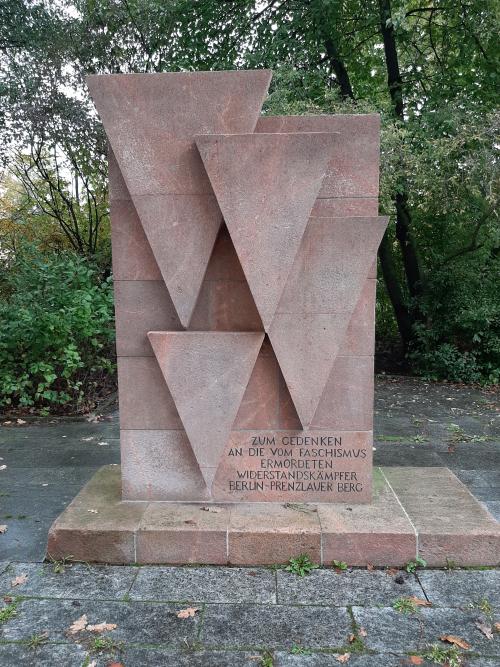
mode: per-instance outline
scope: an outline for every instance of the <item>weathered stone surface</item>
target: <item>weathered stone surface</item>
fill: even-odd
[[[269,328],[305,229],[307,221],[331,155],[335,135],[318,133],[303,134],[264,134],[201,136],[196,139],[199,150],[265,328]]]
[[[368,502],[371,497],[371,479],[372,437],[370,432],[350,431],[274,431],[232,431],[213,484],[213,495],[219,501],[291,502]]]
[[[176,430],[183,429],[183,425],[180,419],[171,395],[155,358],[151,357],[119,357],[117,361],[118,373],[120,420],[120,425],[123,430],[138,429],[168,430],[172,429]]]
[[[205,646],[235,647],[290,648],[294,645],[329,648],[344,645],[351,630],[350,618],[345,609],[340,609],[321,607],[307,607],[277,606],[273,608],[256,605],[208,605],[205,611],[204,621],[201,638]]]
[[[162,372],[172,395],[208,489],[210,489],[218,465],[265,335],[257,333],[198,332],[150,332],[149,337]]]
[[[165,563],[177,564],[190,563],[227,564],[227,536],[230,512],[229,507],[211,505],[212,511],[203,511],[201,505],[157,502],[149,505],[143,516],[137,535],[136,548],[137,562],[146,564]]]
[[[121,432],[122,490],[124,500],[205,500],[210,497],[186,434],[183,430],[127,430]]]
[[[419,555],[425,559],[430,566],[444,565],[448,559],[462,565],[498,565],[500,558],[500,526],[457,478],[452,472],[445,468],[402,468],[384,468],[384,473],[410,518],[419,535]]]
[[[104,126],[115,156],[131,195],[183,194],[211,194],[211,189],[194,143],[193,135],[207,133],[237,133],[253,131],[271,78],[269,70],[250,71],[100,75],[87,77],[87,84]]]
[[[397,498],[378,469],[373,472],[373,496],[369,505],[358,505],[322,504],[318,505],[318,515],[322,530],[322,539],[323,561],[326,565],[336,559],[356,566],[377,565],[385,565],[400,566],[415,558],[417,550],[417,537],[414,529],[400,505]]]
[[[465,609],[472,606],[479,608],[480,602],[486,600],[494,610],[500,610],[500,570],[493,569],[484,571],[464,570],[422,570],[418,571],[418,577],[427,597],[434,606],[449,607],[461,607]]]
[[[149,330],[180,330],[181,326],[171,299],[163,281],[149,281],[116,280],[114,284],[116,323],[116,348],[118,356],[129,357],[142,357],[153,356],[153,352],[147,336]]]
[[[369,356],[337,356],[328,379],[321,399],[311,425],[312,429],[342,429],[365,430],[370,431],[373,427],[373,385],[374,381],[373,358]]]
[[[320,652],[310,655],[295,655],[290,653],[278,652],[275,653],[274,667],[338,667],[340,663],[338,657],[350,651],[342,651],[342,653],[332,654],[320,653]],[[349,667],[405,667],[405,664],[401,660],[401,656],[396,656],[389,653],[379,654],[372,654],[358,655],[352,652],[348,661]],[[421,667],[430,667],[430,663],[421,663]],[[409,662],[406,667],[411,667]]]
[[[80,667],[85,661],[87,653],[82,646],[77,645],[59,644],[41,645],[35,650],[25,644],[6,643],[0,645],[0,663],[5,667],[45,667],[49,665],[52,667]]]
[[[256,652],[212,651],[200,650],[194,651],[175,651],[159,648],[130,648],[125,651],[123,659],[126,665],[146,667],[170,666],[181,667],[256,667]]]
[[[337,197],[367,197],[378,198],[379,184],[379,152],[380,118],[378,114],[367,114],[345,115],[288,116],[264,116],[259,118],[255,132],[335,132],[335,142],[330,163],[318,199]]]
[[[55,572],[53,564],[29,563],[12,563],[8,569],[0,578],[0,592],[5,595],[19,595],[33,597],[99,600],[119,600],[124,598],[128,593],[136,577],[136,572],[129,568],[108,565],[104,567],[68,563],[64,568],[64,572],[60,573]],[[28,576],[26,582],[13,588],[11,583],[14,578],[22,575]]]
[[[141,567],[130,591],[131,600],[145,600],[189,602],[230,603],[247,603],[270,604],[276,603],[276,594],[275,575],[271,570],[259,568],[218,568]]]
[[[161,195],[135,196],[134,201],[139,217],[161,273],[181,322],[184,327],[188,326],[196,303],[205,273],[222,220],[221,213],[214,195]]]
[[[378,198],[372,197],[344,198],[346,197],[324,198],[317,197],[311,213],[313,216],[326,217],[377,216],[379,207]]]
[[[267,505],[259,503],[240,503],[233,506],[231,513],[228,536],[228,562],[234,565],[242,564],[251,565],[268,565],[287,562],[289,558],[307,552],[315,563],[321,562],[321,527],[314,506],[305,511],[277,504]]]
[[[176,612],[180,609],[179,605],[165,603],[150,605],[139,602],[106,602],[83,600],[76,607],[71,600],[24,600],[18,607],[19,611],[17,615],[2,626],[2,639],[11,640],[26,640],[35,635],[47,631],[49,640],[72,644],[73,640],[68,638],[66,634],[71,624],[85,613],[90,624],[105,622],[117,624],[117,628],[104,635],[117,642],[126,641],[132,636],[137,644],[162,644],[176,646],[185,645],[186,640],[192,641],[196,638],[200,623],[200,615],[186,619],[177,619]],[[95,634],[89,638],[95,639]]]
[[[135,561],[135,534],[146,507],[145,503],[120,504],[120,467],[111,465],[100,469],[53,524],[50,530],[47,549],[47,555],[55,559],[71,557],[75,560],[86,562],[130,563]]]
[[[266,429],[279,428],[279,368],[274,354],[267,356],[261,352],[258,357],[246,389],[233,426],[234,430],[245,429]]]
[[[262,331],[262,323],[249,288],[247,282],[219,280],[217,281],[205,281],[201,288],[199,297],[189,327],[193,331],[205,331],[209,330],[224,331]]]
[[[111,232],[113,277],[115,281],[122,280],[145,281],[143,280],[159,281],[163,279],[133,204],[130,199],[110,199]]]
[[[315,570],[305,577],[298,577],[294,574],[281,570],[277,574],[277,600],[279,604],[291,604],[310,605],[317,604],[341,607],[350,605],[377,606],[389,606],[399,597],[414,595],[423,598],[423,591],[414,575],[410,575],[403,571],[393,573],[377,570],[370,571],[364,570],[351,570],[343,572],[338,572],[334,570]]]
[[[366,282],[367,276],[387,224],[387,218],[316,218],[311,216],[269,331],[269,336],[304,429],[310,425],[322,396],[327,381]],[[375,314],[371,311],[371,322]],[[373,330],[369,332],[373,339]]]
[[[339,354],[349,356],[370,356],[374,354],[375,349],[375,310],[377,281],[373,279],[367,279],[364,283],[360,296],[357,302],[348,326],[346,333],[340,346]]]
[[[367,635],[364,639],[366,646],[370,649],[381,651],[390,644],[393,653],[405,653],[425,650],[428,646],[439,642],[439,637],[446,634],[459,636],[472,645],[471,651],[486,655],[499,655],[500,634],[492,640],[488,640],[475,625],[478,617],[477,612],[451,609],[444,609],[422,608],[419,612],[412,614],[404,614],[388,608],[377,609],[373,608],[353,607],[354,618],[358,624],[366,629]],[[443,642],[442,646],[447,647]]]

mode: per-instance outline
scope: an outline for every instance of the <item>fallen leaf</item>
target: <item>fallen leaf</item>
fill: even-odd
[[[88,664],[88,667],[95,667],[97,666],[97,662],[94,660]]]
[[[411,596],[407,598],[407,599],[411,601],[416,606],[428,607],[432,606],[432,603],[426,600],[419,598],[415,596]]]
[[[124,667],[123,663],[119,662],[109,662],[106,667]],[[89,667],[91,667],[90,664]]]
[[[24,574],[17,576],[11,581],[11,587],[13,587],[24,584],[28,580],[28,576]]]
[[[5,525],[0,525],[0,534],[4,534],[8,529],[8,526],[4,524]]]
[[[88,442],[93,440],[94,438],[94,436],[90,436],[88,437],[84,437],[80,439],[83,441]]]
[[[346,653],[336,656],[336,660],[340,663],[346,663],[349,661],[350,657],[350,653],[346,652]]]
[[[358,632],[359,636],[364,637],[368,636],[367,635],[367,632],[365,628],[364,627],[360,627]]]
[[[494,625],[495,629],[496,630],[500,632],[500,622],[496,622]]]
[[[3,470],[7,468],[7,465],[3,464],[4,465],[0,465],[0,470]]]
[[[348,638],[349,643],[353,643],[356,639],[356,635],[354,634],[350,634]]]
[[[471,648],[471,646],[468,642],[461,638],[453,635],[443,635],[439,637],[441,641],[450,643],[459,646],[460,648],[467,649]]]
[[[87,510],[90,514],[91,513],[97,514],[98,512],[98,510],[94,509],[89,509]]]
[[[21,425],[26,424],[26,421],[22,419],[18,418],[17,420],[17,424]]]
[[[109,445],[109,443],[105,441],[103,441],[96,443],[100,446],[105,446]]]
[[[87,615],[85,614],[79,618],[75,621],[73,622],[68,631],[69,633],[73,635],[78,633],[79,632],[84,631],[87,624]]]
[[[396,576],[399,572],[400,571],[394,568],[390,568],[386,571],[389,576]]]
[[[8,425],[12,424],[12,421],[7,421],[3,422],[4,425]]]
[[[209,512],[216,513],[220,512],[220,509],[218,508],[206,506],[202,507],[201,506],[200,510]]]
[[[6,604],[11,604],[13,602],[13,598],[10,596],[5,596],[4,595],[3,600]]]
[[[186,524],[193,525],[197,525],[195,520],[190,519],[189,520],[185,520],[184,523]]]
[[[408,660],[408,664],[413,665],[421,665],[424,663],[424,659],[422,657],[413,655],[415,656],[409,656]]]
[[[372,571],[374,570],[374,566],[371,564],[367,564],[366,568],[368,571]]]
[[[188,608],[181,610],[177,613],[177,617],[183,619],[191,617],[194,617],[197,611],[199,611],[199,608],[188,607]]]
[[[488,639],[493,639],[493,631],[492,627],[481,621],[477,621],[476,626],[484,636]]]
[[[103,622],[103,623],[92,625],[87,625],[86,628],[87,631],[99,633],[105,632],[113,630],[117,628],[117,625],[115,624]]]

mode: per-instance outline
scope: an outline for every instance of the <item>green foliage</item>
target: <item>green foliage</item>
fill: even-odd
[[[348,567],[347,563],[343,561],[337,560],[333,560],[332,564],[335,569],[342,571],[346,571]]]
[[[84,409],[84,399],[94,394],[103,375],[108,375],[113,370],[112,349],[114,339],[112,285],[110,279],[101,280],[96,267],[84,259],[71,252],[40,254],[33,248],[27,248],[17,254],[5,273],[0,292],[0,405],[7,407],[33,407],[41,409],[69,404],[76,410]]]
[[[313,570],[318,568],[319,566],[311,561],[308,555],[304,553],[295,558],[289,558],[289,565],[284,569],[287,571],[295,574],[301,577],[303,577],[308,574]]]
[[[412,574],[416,572],[417,568],[421,567],[424,568],[427,566],[427,562],[422,558],[417,556],[414,561],[410,561],[407,563],[405,568],[408,573]]]
[[[405,598],[400,598],[396,600],[393,604],[393,609],[403,614],[413,614],[418,612],[418,607],[412,599],[404,597]]]
[[[447,648],[444,648],[438,645],[433,645],[424,655],[423,657],[432,662],[438,665],[446,665],[449,667],[460,667],[463,663],[463,655],[455,646]]]
[[[0,624],[4,623],[17,615],[17,601],[13,601],[13,602],[6,605],[0,609]]]

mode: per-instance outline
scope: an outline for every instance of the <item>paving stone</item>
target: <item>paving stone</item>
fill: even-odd
[[[10,559],[11,561],[24,560],[41,562],[45,557],[47,542],[47,535],[52,522],[52,517],[35,519],[23,520],[10,519],[4,521],[8,527],[6,534],[0,535],[1,554],[3,558]]]
[[[338,655],[319,653],[311,655],[295,655],[283,652],[276,652],[274,662],[274,667],[339,667]],[[349,667],[402,667],[401,656],[386,654],[369,654],[361,655],[351,654],[348,663]],[[420,667],[427,667],[427,662]]]
[[[482,503],[490,514],[496,519],[496,521],[500,522],[500,501],[487,501]]]
[[[500,501],[500,469],[494,470],[470,470],[455,470],[454,472],[458,478],[462,481],[477,498],[484,501]]]
[[[372,608],[353,607],[354,618],[358,624],[366,629],[367,635],[364,639],[365,645],[370,649],[377,651],[383,651],[390,647],[391,652],[407,653],[411,651],[421,651],[431,644],[439,642],[439,637],[445,634],[449,634],[461,637],[471,644],[471,650],[482,655],[500,655],[500,635],[496,634],[493,640],[488,640],[475,625],[478,618],[477,612],[467,612],[455,609],[424,608],[413,614],[405,614],[398,612],[391,608],[376,609]]]
[[[171,665],[177,667],[258,667],[259,662],[255,652],[213,651],[171,651],[147,648],[127,648],[122,656],[123,662],[126,666],[155,667],[162,666],[167,667]]]
[[[351,631],[351,620],[345,608],[329,608],[314,606],[309,607],[245,605],[206,605],[200,641],[207,646],[230,647],[291,648],[294,644],[318,648],[328,648],[339,647],[345,644]]]
[[[443,463],[438,454],[432,450],[428,444],[414,444],[395,442],[385,442],[377,441],[375,445],[374,458],[374,465],[383,466],[412,466],[441,467]]]
[[[422,589],[415,577],[404,572],[398,572],[394,575],[380,570],[369,571],[355,570],[340,573],[330,570],[315,570],[303,578],[285,571],[277,571],[277,600],[279,604],[299,604],[308,605],[321,604],[337,606],[356,605],[371,606],[390,605],[399,597],[414,595],[418,597],[423,597]]]
[[[467,469],[488,470],[498,470],[500,467],[500,445],[495,442],[472,442],[454,444],[454,451],[441,453],[439,455],[444,465],[449,468],[463,470]]]
[[[449,571],[437,570],[419,570],[418,578],[429,600],[435,605],[446,607],[466,607],[471,604],[477,603],[485,599],[498,611],[500,611],[500,570],[492,570],[483,571],[467,570],[453,570]]]
[[[214,603],[276,603],[276,591],[275,576],[272,571],[264,569],[234,568],[223,568],[143,567],[138,570],[138,575],[130,592],[130,597],[135,600],[204,601]]]
[[[50,564],[28,563],[12,563],[8,569],[0,577],[0,593],[33,597],[99,600],[120,600],[128,593],[137,573],[137,569],[130,567],[108,566],[92,566],[80,564],[68,565],[63,573],[54,573],[54,566]],[[14,578],[23,574],[27,575],[28,579],[25,584],[11,588],[11,582]]]
[[[65,644],[55,644],[43,645],[34,650],[22,644],[9,643],[7,644],[0,644],[0,664],[4,667],[48,667],[81,667],[85,660],[87,653],[83,647],[77,645],[69,646]]]
[[[28,599],[20,602],[17,607],[18,614],[0,626],[0,638],[9,641],[28,639],[35,634],[47,632],[49,641],[72,643],[72,638],[65,635],[71,624],[85,614],[90,624],[105,622],[117,624],[117,628],[105,635],[118,642],[130,642],[131,638],[138,644],[174,646],[185,645],[185,640],[193,642],[197,636],[200,619],[200,614],[188,619],[180,619],[175,615],[182,608],[178,605],[159,603],[149,603],[103,602],[87,600],[78,601],[42,599],[38,600]],[[86,633],[82,633],[78,638],[83,638]]]

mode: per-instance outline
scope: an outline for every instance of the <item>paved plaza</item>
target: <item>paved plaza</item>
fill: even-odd
[[[0,665],[102,666],[119,663],[128,667],[147,665],[191,667],[259,666],[268,667],[326,667],[345,663],[357,667],[450,664],[460,656],[464,665],[491,667],[500,664],[500,634],[494,624],[500,622],[500,570],[491,569],[455,569],[451,562],[448,570],[417,569],[415,573],[391,569],[316,569],[302,578],[279,567],[262,568],[122,566],[96,566],[79,563],[43,563],[49,526],[100,466],[119,462],[118,415],[114,412],[95,421],[63,422],[49,424],[6,424],[0,430],[0,495],[0,523],[8,527],[0,537]],[[496,394],[457,386],[383,377],[377,379],[375,415],[376,433],[375,466],[447,466],[498,520],[500,513],[500,425]],[[467,649],[440,637],[457,638]]]

